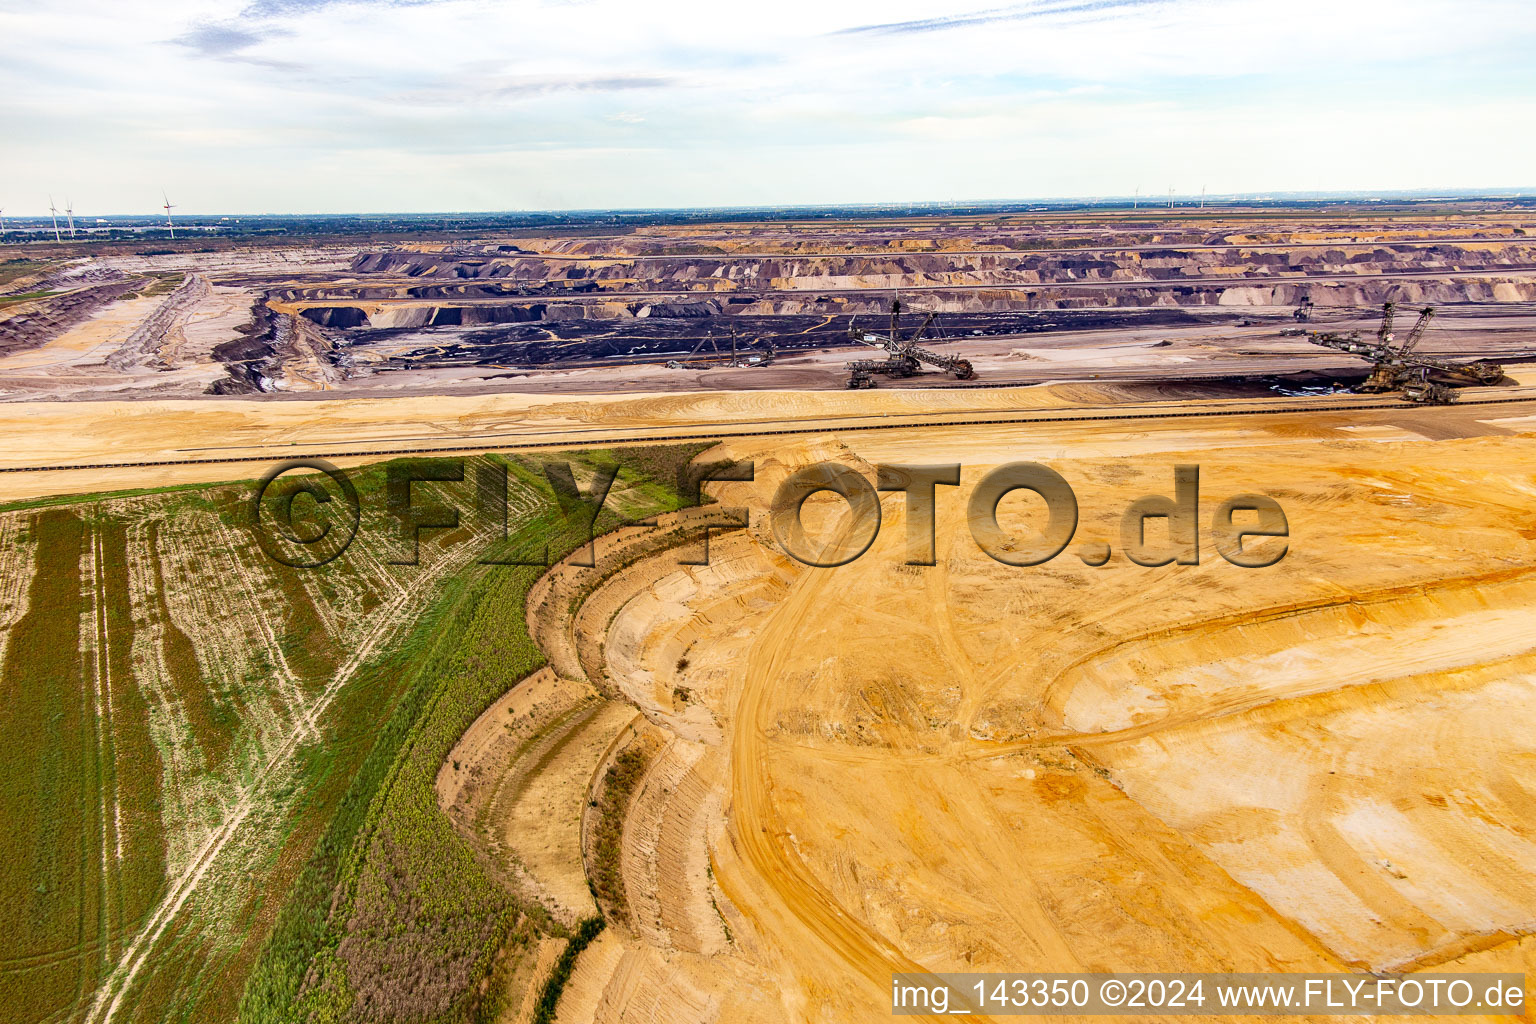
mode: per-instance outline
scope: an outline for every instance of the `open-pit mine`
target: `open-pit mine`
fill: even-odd
[[[1531,210],[1507,204],[1422,204],[1403,207],[1159,211],[1094,210],[860,221],[782,221],[567,229],[558,234],[389,241],[303,239],[257,246],[235,239],[136,252],[129,243],[18,247],[0,282],[0,315],[0,396],[13,399],[329,393],[355,394],[816,389],[846,387],[860,329],[884,329],[893,299],[903,303],[910,330],[931,313],[924,344],[975,367],[974,385],[1030,385],[1065,379],[1107,382],[1144,398],[1191,378],[1254,394],[1359,373],[1359,365],[1309,346],[1300,332],[1282,333],[1301,308],[1320,331],[1373,326],[1383,302],[1442,308],[1426,351],[1524,358],[1536,290],[1536,243],[1526,232]],[[926,373],[891,386],[935,387],[940,376]]]
[[[837,1024],[888,1019],[896,973],[1289,972],[1363,977],[1536,972],[1536,246],[1536,209],[1508,202],[740,220],[429,238],[186,243],[144,254],[123,242],[0,249],[0,823],[0,1022],[385,1022]],[[327,540],[326,558],[279,557]],[[1482,1018],[1531,1020],[1529,1006]]]

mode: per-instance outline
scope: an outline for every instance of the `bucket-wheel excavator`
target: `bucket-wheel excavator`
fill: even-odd
[[[1456,399],[1454,387],[1434,379],[1437,375],[1458,384],[1487,385],[1499,383],[1504,377],[1502,366],[1487,360],[1462,363],[1420,355],[1416,351],[1435,315],[1434,307],[1423,307],[1418,319],[1401,345],[1395,345],[1394,324],[1396,305],[1390,301],[1384,304],[1382,320],[1373,341],[1365,341],[1358,330],[1343,334],[1331,332],[1312,332],[1308,338],[1312,343],[1362,357],[1373,363],[1370,376],[1353,390],[1363,393],[1400,392],[1407,401],[1423,404],[1448,404]]]
[[[899,298],[891,303],[889,335],[883,337],[850,324],[849,337],[856,342],[884,350],[886,358],[851,361],[848,365],[849,377],[847,385],[851,390],[875,387],[874,375],[879,374],[893,378],[906,378],[918,374],[925,363],[952,374],[959,380],[969,380],[975,377],[974,369],[968,359],[942,354],[916,344],[931,327],[937,314],[931,311],[919,327],[903,338],[899,321],[902,308]]]

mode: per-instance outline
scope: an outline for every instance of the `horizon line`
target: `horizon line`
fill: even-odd
[[[997,199],[938,199],[764,204],[718,204],[694,206],[592,206],[587,207],[433,210],[271,211],[231,213],[217,210],[177,213],[176,219],[216,217],[234,218],[403,217],[428,217],[559,216],[613,214],[750,213],[758,212],[849,209],[890,210],[911,207],[950,209],[965,207],[999,208],[1032,205],[1062,206],[1140,204],[1149,209],[1165,209],[1170,193],[1153,191],[1145,193],[1109,194]],[[1236,192],[1210,193],[1176,191],[1170,194],[1175,202],[1203,199],[1205,203],[1259,202],[1291,199],[1351,201],[1396,198],[1424,201],[1527,198],[1536,195],[1536,185],[1523,186],[1453,187],[1423,187],[1399,189],[1247,190]],[[83,213],[73,210],[75,217],[164,219],[165,213]],[[51,220],[51,212],[11,214],[5,206],[7,220]]]

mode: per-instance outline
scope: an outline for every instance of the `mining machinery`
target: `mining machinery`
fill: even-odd
[[[1328,332],[1312,332],[1308,340],[1315,344],[1360,356],[1372,362],[1371,374],[1353,390],[1364,393],[1400,392],[1408,401],[1424,404],[1446,404],[1455,400],[1456,392],[1450,387],[1433,379],[1436,374],[1464,384],[1495,384],[1504,378],[1501,365],[1485,360],[1462,363],[1422,356],[1416,351],[1435,315],[1434,307],[1424,307],[1403,343],[1394,348],[1395,303],[1389,301],[1384,305],[1382,320],[1373,341],[1365,341],[1358,330],[1343,334]]]
[[[930,328],[937,314],[931,311],[917,329],[903,338],[899,321],[902,306],[898,298],[891,303],[889,335],[884,337],[863,330],[850,323],[849,338],[859,343],[882,349],[886,354],[884,359],[855,360],[848,364],[849,376],[847,386],[851,389],[874,388],[874,375],[879,374],[893,378],[907,378],[919,373],[924,362],[963,380],[973,379],[975,374],[972,364],[963,358],[942,354],[916,344]]]
[[[1303,295],[1299,304],[1293,312],[1293,318],[1298,323],[1310,321],[1315,310],[1314,304],[1309,295]]]
[[[732,327],[730,331],[730,349],[728,358],[722,351],[712,332],[701,338],[689,355],[680,360],[669,360],[666,365],[669,369],[737,367],[759,367],[771,365],[777,354],[777,349],[769,339],[757,338],[745,346],[739,346],[736,329]],[[713,356],[705,356],[700,363],[689,362],[700,353],[707,342],[712,348]],[[761,352],[754,352],[755,348],[760,348]]]
[[[1406,400],[1422,404],[1442,405],[1452,403],[1456,397],[1455,391],[1443,384],[1434,382],[1429,379],[1429,370],[1425,367],[1414,367],[1397,383]]]

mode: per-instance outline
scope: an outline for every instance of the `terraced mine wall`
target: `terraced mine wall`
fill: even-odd
[[[561,514],[536,461],[489,457],[517,483],[512,494],[538,497],[517,500],[512,540],[499,542],[461,527],[447,535],[472,543],[488,562],[444,568],[435,597],[400,650],[401,694],[286,899],[251,971],[239,1009],[242,1021],[346,1020],[463,1022],[496,1018],[496,973],[537,954],[542,939],[573,937],[539,901],[459,831],[439,801],[439,780],[457,742],[496,701],[546,663],[529,630],[523,603],[542,570],[504,560],[514,551],[546,549],[557,560],[581,546],[586,530]],[[583,472],[605,463],[619,467],[609,504],[590,523],[595,534],[676,510],[685,503],[671,483],[706,443],[670,447],[570,453]]]
[[[1295,306],[1305,297],[1324,307],[1374,307],[1389,299],[1403,304],[1442,304],[1536,301],[1536,281],[1492,276],[1444,280],[1367,277],[1347,282],[1245,282],[1228,285],[1136,285],[1106,289],[1077,289],[1068,284],[1028,288],[1002,287],[964,290],[926,289],[915,300],[925,309],[948,313],[963,313],[1110,308]],[[878,316],[884,313],[897,286],[848,295],[736,297],[689,301],[684,295],[666,302],[627,302],[608,301],[553,303],[517,301],[456,304],[450,301],[404,305],[368,304],[340,300],[303,306],[301,315],[322,326],[346,328],[414,328],[444,326],[485,326],[537,322],[667,317],[794,316]]]
[[[162,370],[169,366],[162,353],[162,348],[196,304],[211,293],[211,285],[205,276],[198,274],[187,275],[183,283],[162,302],[160,306],[131,333],[126,341],[107,357],[108,366],[121,370],[143,365]]]
[[[1526,277],[1536,266],[1536,248],[1522,240],[1510,243],[1140,249],[1060,253],[927,253],[866,256],[720,258],[688,256],[572,260],[530,255],[492,256],[473,253],[372,252],[359,255],[350,267],[364,281],[342,287],[290,287],[273,295],[319,325],[346,329],[489,325],[581,319],[878,314],[886,309],[891,291],[912,291],[922,307],[949,313],[1101,307],[1293,305],[1308,297],[1318,306],[1369,306],[1386,301],[1439,304],[1536,301],[1536,283]]]
[[[42,298],[0,321],[0,356],[45,344],[89,317],[104,306],[131,292],[142,282],[138,279],[124,278],[66,292],[56,296]]]
[[[761,291],[1067,283],[1171,281],[1216,275],[1251,278],[1280,274],[1335,275],[1339,274],[1492,272],[1536,268],[1536,247],[1521,240],[1506,243],[1456,244],[1343,245],[1336,247],[1249,247],[1094,250],[1053,253],[974,252],[810,257],[728,257],[670,256],[647,259],[574,260],[523,255],[495,257],[466,253],[375,252],[358,255],[350,268],[359,275],[388,275],[430,280],[447,296],[454,281],[541,284],[549,282],[592,283],[603,289],[621,286],[636,290],[681,288],[710,291]],[[412,297],[429,297],[419,285],[408,293]],[[466,287],[459,294],[488,294]]]

